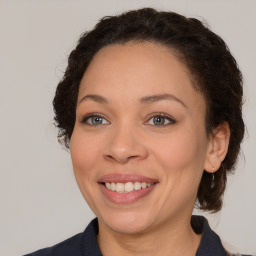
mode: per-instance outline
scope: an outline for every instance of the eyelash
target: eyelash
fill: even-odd
[[[105,124],[101,124],[95,125],[97,124],[93,125],[95,124],[89,124],[88,121],[90,118],[96,117],[96,118],[98,117],[106,120],[106,118],[102,115],[98,113],[91,113],[83,117],[81,123],[91,126],[98,126],[103,125]]]
[[[149,119],[148,119],[147,123],[153,118],[155,118],[160,117],[165,119],[168,120],[169,123],[168,124],[160,125],[151,125],[153,126],[157,126],[159,128],[163,128],[165,127],[176,123],[176,120],[174,118],[167,114],[163,113],[153,113],[149,115]]]
[[[168,124],[158,125],[151,125],[153,126],[157,126],[158,128],[162,128],[172,124],[175,124],[176,122],[176,120],[172,117],[164,113],[153,113],[149,115],[149,118],[147,122],[145,123],[147,123],[153,118],[155,118],[160,117],[165,119],[168,120],[169,123]],[[96,126],[107,125],[105,124],[96,124],[88,123],[88,120],[95,117],[96,118],[98,117],[104,119],[109,123],[111,123],[110,122],[106,120],[106,118],[102,115],[98,113],[91,113],[83,117],[81,123],[91,126]],[[148,125],[150,125],[149,123]]]

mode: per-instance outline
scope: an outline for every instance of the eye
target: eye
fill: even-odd
[[[172,118],[171,117],[166,115],[162,113],[158,114],[153,114],[154,116],[150,115],[153,116],[148,120],[147,124],[155,126],[165,126],[170,124],[174,124],[176,121]]]
[[[82,124],[83,123],[94,126],[109,124],[109,122],[102,116],[98,114],[93,114],[95,115],[89,115],[85,116],[82,120]]]

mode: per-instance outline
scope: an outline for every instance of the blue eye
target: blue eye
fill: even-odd
[[[158,126],[165,126],[170,124],[174,124],[175,122],[175,120],[174,120],[168,116],[162,115],[158,115],[160,114],[156,115],[150,118],[148,122],[147,123],[151,125]]]
[[[99,115],[89,115],[91,116],[87,116],[83,118],[82,123],[85,123],[89,125],[96,126],[100,125],[109,124],[109,122],[103,117]]]

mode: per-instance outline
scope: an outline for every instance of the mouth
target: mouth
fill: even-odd
[[[98,182],[101,188],[103,195],[109,200],[114,203],[119,204],[128,204],[133,203],[150,194],[154,189],[159,182],[158,180],[152,179],[148,177],[137,175],[132,175],[109,174],[102,177]]]
[[[128,182],[124,183],[116,182],[118,183],[112,182],[108,182],[102,183],[108,190],[119,193],[128,193],[134,191],[136,191],[148,188],[157,183],[151,182],[152,183],[144,182],[137,181],[135,182]]]

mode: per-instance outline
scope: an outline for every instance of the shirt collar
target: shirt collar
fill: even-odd
[[[210,227],[206,218],[202,216],[192,216],[191,223],[192,227],[196,233],[202,233],[202,236],[200,244],[196,254],[196,256],[225,256],[228,254],[223,247],[219,237]],[[102,256],[97,242],[98,226],[98,221],[96,217],[94,220],[92,220],[85,230],[83,234],[82,243],[82,256]]]
[[[222,245],[221,241],[219,237],[210,227],[208,222],[206,218],[202,216],[192,216],[191,221],[191,225],[195,232],[197,233],[201,233],[202,235],[201,241],[199,247],[197,251],[196,256],[206,256],[204,255],[211,256],[217,256],[215,255],[221,256],[225,256],[228,254],[227,253]]]

